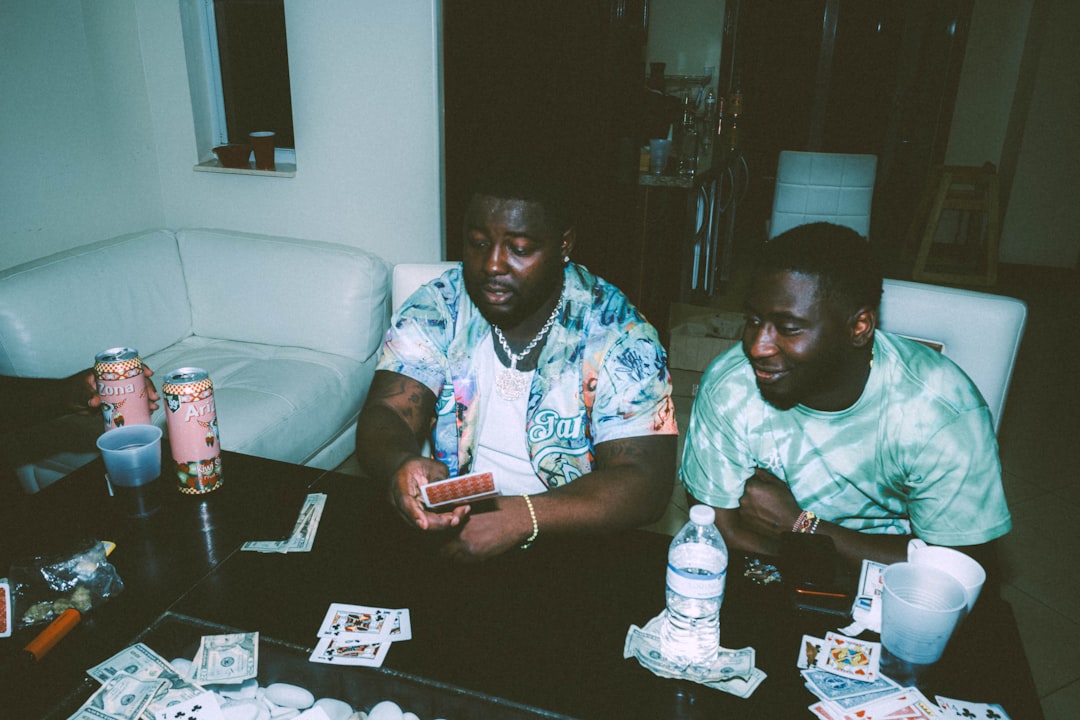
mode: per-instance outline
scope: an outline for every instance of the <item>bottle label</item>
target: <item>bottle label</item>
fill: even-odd
[[[714,547],[697,543],[687,543],[670,551],[666,579],[668,588],[682,596],[697,599],[709,599],[723,596],[726,577],[727,562],[723,554]]]

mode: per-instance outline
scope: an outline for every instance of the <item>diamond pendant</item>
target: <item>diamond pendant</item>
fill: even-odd
[[[498,394],[503,400],[510,401],[515,401],[523,397],[528,388],[528,379],[526,375],[516,370],[515,363],[509,368],[503,368],[496,374],[495,383],[495,389]]]

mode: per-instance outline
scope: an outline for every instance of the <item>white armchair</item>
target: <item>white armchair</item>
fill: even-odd
[[[943,345],[942,352],[964,370],[982,394],[991,412],[995,431],[999,428],[1010,381],[1026,322],[1027,309],[1024,302],[1010,297],[905,281],[885,279],[880,312],[880,325],[884,330],[908,337],[937,342]]]

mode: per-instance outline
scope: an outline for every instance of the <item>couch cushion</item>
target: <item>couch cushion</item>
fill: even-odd
[[[221,445],[227,450],[300,464],[304,464],[355,421],[374,372],[374,358],[363,363],[350,358],[306,349],[202,338],[193,336],[146,359],[162,377],[167,372],[187,366],[196,366],[207,370],[214,385]],[[164,427],[164,407],[155,412],[155,422]]]
[[[354,247],[321,242],[205,229],[184,229],[176,232],[191,304],[193,333],[197,335],[273,345],[293,345],[365,361],[379,350],[388,317],[389,272],[386,263],[376,256]]]
[[[105,240],[0,271],[0,374],[37,377],[63,377],[93,365],[95,354],[110,347],[125,346],[137,348],[144,357],[173,344],[191,333],[191,315],[174,234],[159,229]]]

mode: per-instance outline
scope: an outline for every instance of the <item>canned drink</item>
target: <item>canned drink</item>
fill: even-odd
[[[185,367],[166,374],[162,382],[161,392],[165,399],[168,434],[181,492],[188,494],[203,494],[218,489],[223,483],[216,411],[214,400],[213,385],[205,369]]]
[[[95,356],[94,368],[97,390],[102,399],[104,426],[106,431],[126,425],[151,424],[150,401],[141,359],[136,349],[119,347],[102,351]]]

